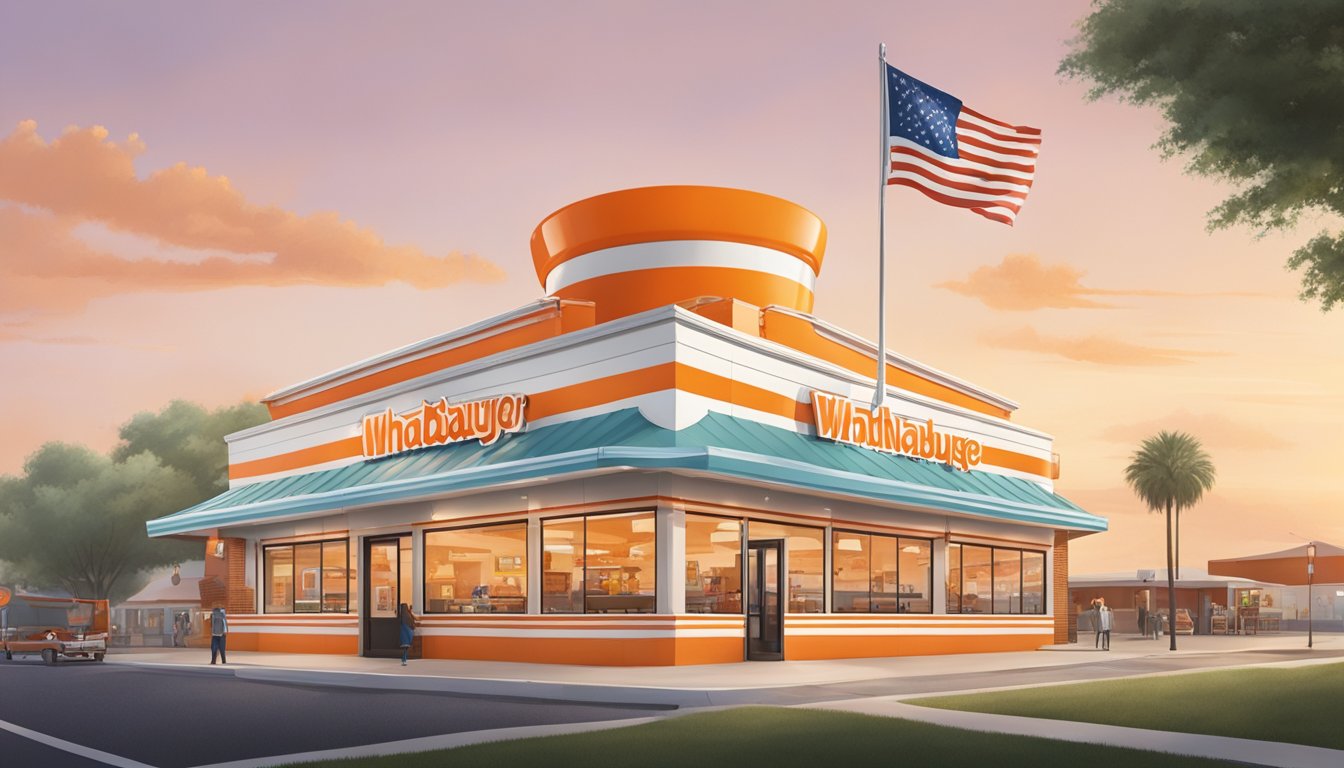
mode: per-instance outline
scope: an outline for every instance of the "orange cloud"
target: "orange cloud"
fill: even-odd
[[[1196,437],[1210,450],[1244,450],[1259,451],[1288,448],[1290,444],[1273,431],[1256,425],[1236,421],[1220,414],[1200,413],[1179,410],[1165,417],[1132,424],[1112,425],[1101,433],[1105,439],[1133,445],[1164,430],[1177,430],[1186,432]]]
[[[1104,336],[1066,337],[1042,335],[1029,325],[1017,329],[983,336],[982,342],[993,347],[1052,354],[1072,360],[1109,365],[1132,366],[1161,366],[1188,363],[1190,357],[1216,357],[1218,353],[1139,345]]]
[[[947,281],[934,286],[976,299],[992,309],[1011,311],[1029,311],[1048,308],[1063,309],[1079,308],[1096,309],[1114,309],[1117,305],[1099,302],[1086,297],[1100,296],[1161,297],[1264,296],[1256,293],[1191,293],[1150,290],[1115,290],[1090,288],[1081,284],[1082,272],[1064,264],[1044,265],[1035,254],[1009,254],[997,265],[988,265],[977,268],[964,281]]]
[[[179,164],[140,179],[133,164],[145,146],[134,133],[122,145],[110,141],[104,127],[72,128],[49,144],[38,135],[35,121],[24,121],[0,143],[0,200],[18,205],[0,207],[0,307],[8,309],[69,310],[97,296],[136,291],[190,291],[242,285],[280,286],[295,285],[374,286],[400,281],[421,289],[439,288],[466,280],[497,280],[503,273],[494,264],[470,254],[430,255],[413,246],[391,246],[371,231],[329,212],[303,216],[277,207],[252,204],[222,176],[211,176],[202,168]],[[88,221],[171,246],[220,253],[195,261],[126,258],[93,250],[71,233],[75,226]]]

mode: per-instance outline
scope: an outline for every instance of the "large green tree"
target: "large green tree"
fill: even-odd
[[[147,520],[169,514],[209,498],[227,487],[225,434],[265,421],[265,410],[257,404],[245,404],[211,411],[177,400],[159,412],[137,414],[121,428],[121,442],[107,457],[82,446],[48,442],[30,456],[20,477],[0,477],[0,560],[7,561],[6,576],[33,586],[60,586],[81,597],[119,599],[133,586],[132,576],[141,570],[201,556],[200,543],[147,538],[144,525]]]
[[[1179,537],[1179,513],[1199,503],[1204,492],[1213,487],[1216,471],[1212,461],[1197,439],[1187,433],[1164,431],[1143,441],[1125,471],[1126,482],[1152,512],[1165,513],[1167,557],[1168,603],[1170,650],[1177,650],[1175,631],[1176,604],[1175,585],[1176,575],[1173,550],[1173,527]]]
[[[1081,33],[1059,68],[1061,74],[1092,82],[1091,99],[1113,94],[1136,104],[1158,106],[1168,125],[1157,145],[1166,156],[1187,156],[1189,172],[1233,182],[1239,190],[1210,212],[1211,229],[1246,224],[1262,232],[1294,226],[1303,213],[1324,213],[1334,222],[1289,256],[1288,267],[1302,271],[1302,299],[1318,301],[1325,312],[1344,301],[1344,234],[1336,218],[1344,215],[1344,1],[1327,0],[1095,0],[1092,13],[1080,23]]]
[[[202,500],[227,490],[227,452],[223,436],[266,422],[268,417],[265,407],[257,403],[243,403],[210,411],[195,403],[176,399],[157,413],[141,412],[132,417],[120,430],[121,443],[112,451],[113,460],[122,461],[142,452],[149,452],[157,456],[164,465],[178,470],[190,478]]]

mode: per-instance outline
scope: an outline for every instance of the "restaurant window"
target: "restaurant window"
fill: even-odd
[[[348,541],[340,540],[294,544],[272,545],[263,548],[263,578],[265,591],[263,609],[265,613],[346,613],[349,609],[349,596],[352,571],[349,567]]]
[[[832,604],[834,612],[914,613],[928,613],[932,611],[931,588],[931,541],[848,531],[834,531],[833,536],[832,564],[833,569]]]
[[[742,521],[708,516],[686,514],[685,519],[686,574],[685,579],[686,611],[692,613],[742,614],[741,592],[742,570]]]
[[[823,612],[825,538],[823,529],[778,524],[753,520],[748,522],[748,537],[753,540],[783,539],[785,543],[785,555],[787,570],[787,613],[819,613]]]
[[[1045,567],[1045,556],[1043,552],[1023,551],[1022,556],[1022,614],[1045,614],[1045,607],[1044,573]]]
[[[527,576],[527,522],[519,522],[430,531],[425,534],[424,606],[427,613],[525,613]]]
[[[1044,552],[965,544],[948,544],[947,613],[1045,614],[1045,590],[1044,577],[1045,557]]]
[[[656,525],[654,513],[650,511],[627,514],[599,515],[542,521],[543,562],[542,585],[542,613],[653,613],[656,608]]]

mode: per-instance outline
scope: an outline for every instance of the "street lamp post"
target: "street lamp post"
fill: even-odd
[[[1316,546],[1314,542],[1310,542],[1307,546],[1308,599],[1308,627],[1309,631],[1308,636],[1308,648],[1313,648],[1313,636],[1314,608],[1312,590],[1314,579],[1314,559],[1316,552]]]

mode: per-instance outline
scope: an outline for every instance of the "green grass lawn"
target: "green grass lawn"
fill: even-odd
[[[303,764],[336,768],[470,768],[474,767],[617,768],[636,765],[640,768],[775,768],[831,766],[850,768],[903,765],[987,767],[1084,765],[1088,768],[1166,768],[1229,765],[1222,762],[1082,744],[973,732],[890,718],[827,711],[758,707],[748,707],[669,718],[652,723],[604,731],[500,742],[416,754]]]
[[[906,703],[949,709],[1024,716],[1293,743],[1344,750],[1344,729],[1341,718],[1344,707],[1344,663],[1281,669],[1250,669],[1201,672],[1177,675],[1043,687],[992,693],[917,699]]]

